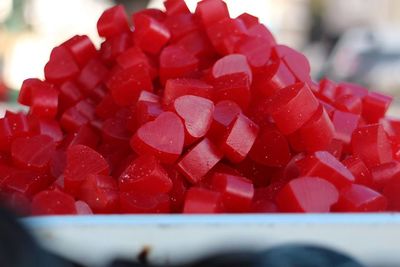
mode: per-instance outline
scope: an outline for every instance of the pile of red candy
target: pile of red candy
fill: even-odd
[[[368,212],[400,210],[400,120],[384,117],[392,98],[351,83],[338,83],[325,79],[316,84],[310,77],[310,66],[304,55],[286,46],[278,44],[268,29],[253,16],[245,13],[236,18],[230,18],[226,4],[220,0],[205,0],[198,3],[195,13],[191,14],[183,0],[166,0],[165,11],[148,9],[132,14],[132,27],[122,6],[114,6],[103,13],[97,23],[98,34],[105,39],[98,50],[87,36],[75,36],[53,49],[44,70],[46,80],[28,79],[23,82],[18,102],[30,108],[28,113],[7,111],[0,122],[0,190],[3,203],[24,214],[158,213],[293,212]]]

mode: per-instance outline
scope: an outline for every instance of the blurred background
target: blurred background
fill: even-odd
[[[270,28],[279,42],[303,51],[311,62],[313,78],[317,80],[325,75],[335,80],[343,80],[360,83],[372,89],[400,96],[400,35],[400,0],[253,0],[226,0],[233,18],[244,12],[258,16],[262,22]],[[147,6],[162,8],[162,0],[47,0],[0,0],[0,98],[4,110],[5,102],[12,103],[15,99],[22,81],[31,77],[43,77],[43,68],[53,47],[75,34],[87,34],[97,45],[101,42],[96,33],[96,22],[103,10],[116,3],[123,3],[130,13]],[[194,11],[197,0],[187,0],[188,6]]]

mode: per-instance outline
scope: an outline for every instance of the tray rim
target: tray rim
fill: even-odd
[[[20,221],[24,224],[31,227],[43,227],[53,225],[126,225],[202,225],[228,224],[230,225],[241,224],[309,224],[324,225],[347,224],[369,225],[372,224],[398,224],[400,227],[400,213],[346,213],[324,214],[234,214],[212,215],[207,214],[193,215],[172,214],[168,215],[153,214],[139,215],[78,215],[36,216],[21,218]]]

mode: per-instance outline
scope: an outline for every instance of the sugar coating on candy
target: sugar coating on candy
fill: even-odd
[[[55,143],[52,138],[46,135],[38,135],[31,137],[24,137],[16,138],[13,142],[11,146],[11,154],[15,164],[22,168],[41,170],[46,169],[54,151],[55,151]]]
[[[54,190],[55,191],[43,191],[39,193],[33,198],[31,208],[32,215],[67,215],[76,214],[77,212],[75,204],[75,201],[73,197],[63,192]]]
[[[334,125],[322,105],[320,105],[317,110],[314,114],[299,130],[294,133],[298,139],[299,143],[299,151],[312,152],[327,149],[330,145],[334,137],[335,133]]]
[[[355,129],[352,135],[352,149],[353,153],[357,155],[370,167],[376,166],[380,164],[390,162],[393,158],[391,145],[387,135],[382,125],[380,124],[369,124]]]
[[[17,101],[29,110],[18,112],[7,111],[0,121],[0,201],[21,215],[192,213],[352,212],[400,211],[400,119],[385,116],[393,98],[353,83],[331,80],[327,77],[318,81],[312,79],[310,63],[304,54],[277,41],[269,29],[254,16],[244,13],[235,18],[230,16],[227,4],[221,0],[200,0],[192,14],[184,0],[165,0],[163,10],[151,8],[128,14],[122,5],[113,6],[103,12],[96,24],[101,43],[95,43],[86,35],[75,35],[53,48],[44,67],[44,79],[30,78],[23,81]]]
[[[65,189],[72,194],[76,194],[79,190],[82,183],[84,183],[88,175],[97,174],[109,175],[109,165],[102,156],[97,152],[91,148],[83,145],[75,145],[68,149],[67,154],[67,159],[66,166],[64,172],[64,177]]]
[[[289,145],[287,140],[285,136],[278,130],[272,126],[266,126],[261,128],[260,132],[257,137],[249,153],[250,158],[256,162],[263,165],[275,167],[282,167],[286,165],[289,161],[291,157],[291,153]]]
[[[231,124],[228,128],[228,132],[226,133],[221,145],[221,149],[229,160],[233,162],[239,162],[243,160],[248,154],[255,141],[259,131],[259,126],[245,116],[240,113],[235,120]],[[243,139],[243,136],[246,136],[246,139]]]
[[[308,85],[303,83],[296,83],[277,92],[272,102],[271,111],[271,115],[280,130],[285,134],[293,133],[306,123],[311,117],[317,109],[319,105],[317,100]]]
[[[128,166],[118,178],[119,186],[120,190],[126,192],[143,192],[151,194],[158,193],[168,193],[171,189],[173,185],[172,182],[167,173],[157,159],[153,156],[140,156],[131,162]]]
[[[78,194],[78,198],[83,201],[84,201],[89,205],[90,209],[97,213],[112,213],[118,210],[119,195],[117,181],[112,177],[104,175],[91,174],[87,176],[80,189]]]

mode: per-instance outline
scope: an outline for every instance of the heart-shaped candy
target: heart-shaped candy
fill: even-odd
[[[140,127],[132,138],[130,144],[134,151],[140,155],[155,155],[162,163],[172,163],[179,157],[182,152],[184,141],[184,127],[180,118],[174,112],[163,112],[153,121],[146,123]]]
[[[205,98],[192,95],[187,95],[179,97],[175,101],[173,107],[176,113],[183,119],[185,126],[185,144],[190,144],[202,137],[206,135],[211,125],[213,118],[214,106],[213,102]]]
[[[79,68],[74,59],[71,53],[63,46],[59,46],[54,48],[51,53],[50,59],[45,66],[44,71],[46,80],[56,83],[61,83],[76,76],[79,72]]]

